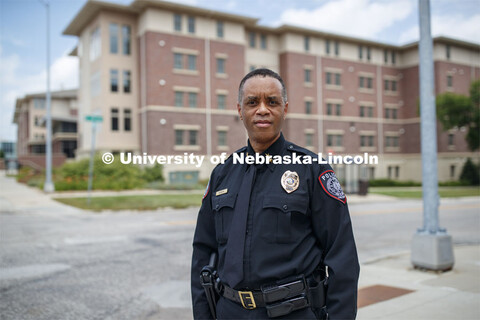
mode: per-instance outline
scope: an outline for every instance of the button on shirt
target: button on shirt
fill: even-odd
[[[244,252],[243,280],[234,289],[258,289],[263,285],[300,274],[311,275],[320,264],[328,266],[329,276],[327,294],[327,309],[330,319],[350,319],[355,317],[357,286],[359,270],[358,259],[346,199],[338,198],[334,192],[322,185],[320,178],[322,174],[332,172],[331,167],[325,164],[286,164],[284,160],[282,164],[269,163],[265,164],[256,164],[256,175],[253,183],[248,213]],[[248,164],[235,163],[232,155],[225,163],[216,167],[212,173],[207,191],[199,212],[193,244],[192,273],[192,293],[194,318],[211,318],[205,295],[199,281],[200,269],[209,263],[210,253],[218,251],[218,261],[217,268],[220,280],[225,273],[225,263],[226,247],[231,224],[236,203],[239,186]],[[287,141],[280,136],[262,155],[280,156],[307,155],[316,159],[316,155]],[[297,174],[299,181],[298,188],[288,194],[282,185],[282,177],[287,170]],[[240,154],[256,155],[250,144],[236,152]]]

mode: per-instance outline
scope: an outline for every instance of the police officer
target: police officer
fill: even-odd
[[[286,140],[281,131],[288,109],[287,95],[283,80],[279,75],[268,69],[256,69],[245,76],[240,83],[237,108],[248,134],[248,144],[213,170],[199,213],[193,243],[192,273],[191,280],[194,319],[209,319],[213,317],[199,278],[201,268],[208,264],[212,253],[218,253],[218,261],[216,265],[219,298],[216,304],[216,318],[221,319],[319,319],[328,315],[328,319],[352,319],[356,318],[357,288],[359,265],[346,198],[331,167],[326,164],[301,164],[278,160],[301,156],[311,156],[314,161],[317,155]],[[257,154],[267,161],[250,164],[240,160]]]

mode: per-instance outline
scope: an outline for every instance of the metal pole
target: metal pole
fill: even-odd
[[[50,13],[49,4],[46,0],[44,2],[46,9],[46,24],[47,28],[46,43],[46,52],[47,74],[47,81],[46,104],[46,169],[46,180],[44,186],[44,191],[48,193],[55,191],[54,185],[52,181],[52,132],[51,109],[51,103],[50,80],[50,27],[49,29]]]
[[[420,69],[420,96],[421,128],[422,173],[424,212],[424,223],[422,231],[434,234],[439,231],[438,214],[439,197],[438,192],[437,163],[437,149],[435,99],[434,77],[433,56],[433,49],[430,28],[430,9],[428,0],[419,0],[420,26],[420,38],[419,47]]]
[[[91,149],[89,165],[89,173],[88,186],[88,190],[87,205],[90,205],[91,201],[91,195],[93,179],[94,158],[95,152],[95,146],[96,126],[96,121],[92,121],[92,134]]]
[[[418,230],[413,239],[412,248],[412,264],[417,267],[436,270],[447,270],[452,268],[454,263],[452,243],[451,237],[443,230],[439,228],[438,208],[439,204],[437,168],[437,156],[436,113],[434,79],[433,48],[430,26],[430,9],[429,0],[419,0],[419,18],[420,30],[419,53],[420,97],[421,129],[422,180],[423,202],[423,228]]]

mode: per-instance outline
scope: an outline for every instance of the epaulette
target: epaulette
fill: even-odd
[[[302,153],[302,154],[316,156],[313,152],[305,148],[299,146],[293,143],[286,141],[285,146],[286,144],[286,149],[291,152]]]
[[[233,154],[236,153],[241,153],[246,151],[247,150],[247,146],[245,146],[235,151],[231,154],[229,156],[227,159],[227,160],[232,157]]]

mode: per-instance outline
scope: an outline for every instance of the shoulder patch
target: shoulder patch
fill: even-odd
[[[205,191],[203,196],[202,201],[203,201],[208,194],[210,187],[210,180],[209,180]]]
[[[327,194],[333,198],[336,199],[345,204],[346,202],[346,196],[342,189],[340,184],[333,170],[327,170],[320,174],[318,179],[322,187]]]

